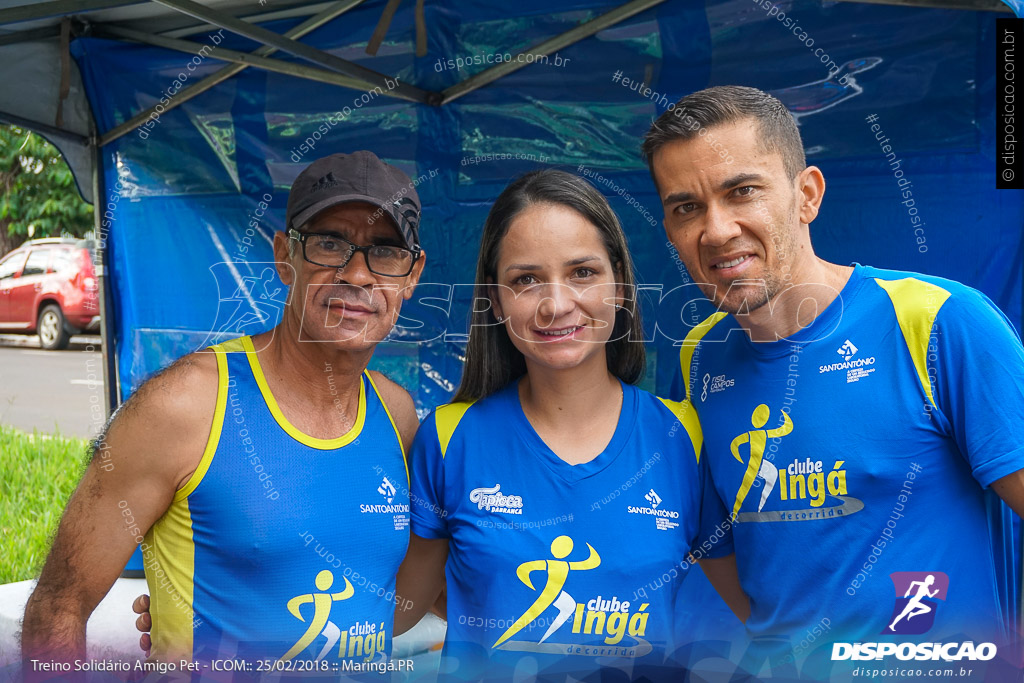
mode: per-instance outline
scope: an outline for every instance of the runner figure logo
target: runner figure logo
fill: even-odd
[[[889,575],[895,586],[896,596],[894,608],[888,625],[882,634],[921,635],[933,627],[939,600],[945,600],[949,582],[948,576],[942,572],[896,572]]]
[[[600,565],[601,559],[596,550],[588,543],[589,556],[585,560],[568,561],[564,559],[572,553],[574,544],[570,537],[563,535],[556,538],[551,544],[551,552],[553,559],[529,561],[521,564],[516,573],[521,582],[535,591],[530,575],[534,571],[547,571],[546,583],[534,602],[518,620],[501,635],[492,647],[497,647],[534,621],[539,616],[553,603],[560,613],[540,640],[541,644],[555,631],[571,617],[577,605],[576,601],[563,589],[567,576],[571,570],[579,571],[593,569]]]

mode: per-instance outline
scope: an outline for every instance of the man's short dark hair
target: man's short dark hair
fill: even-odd
[[[689,140],[700,136],[702,130],[752,117],[758,123],[762,151],[780,154],[787,174],[793,180],[807,166],[800,135],[794,118],[787,108],[775,97],[756,88],[743,86],[715,86],[684,96],[672,107],[657,118],[645,136],[642,146],[643,155],[650,165],[654,154],[666,144],[678,140]]]

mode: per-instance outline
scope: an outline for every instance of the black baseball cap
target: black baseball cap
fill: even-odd
[[[367,202],[377,207],[394,222],[409,249],[419,249],[418,227],[421,213],[421,204],[413,182],[401,169],[382,161],[372,152],[361,150],[349,154],[338,153],[314,161],[302,171],[292,184],[287,205],[286,228],[298,228],[327,208],[347,202]]]

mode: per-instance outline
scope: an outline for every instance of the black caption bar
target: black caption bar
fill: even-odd
[[[1021,83],[1024,98],[1024,74],[1021,79],[1016,79],[1016,70],[1024,67],[1024,18],[1000,18],[996,20],[997,32],[996,42],[997,46],[996,137],[997,176],[996,189],[1024,189],[1024,116],[1018,114],[1015,103],[1016,86]],[[1017,47],[1023,48],[1018,56]]]

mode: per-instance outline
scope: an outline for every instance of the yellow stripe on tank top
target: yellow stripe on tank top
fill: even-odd
[[[150,611],[152,619],[152,659],[164,661],[192,658],[194,613],[193,609],[195,548],[188,497],[200,483],[208,469],[219,444],[228,391],[228,377],[226,357],[222,347],[214,345],[218,371],[218,389],[213,421],[205,449],[197,468],[184,487],[177,491],[169,508],[147,533],[142,546],[143,560],[150,599]]]
[[[364,371],[364,374],[377,396],[392,426],[398,441],[400,447],[407,476],[407,485],[411,485],[411,480],[409,472],[407,456],[401,434],[391,413],[386,404],[369,371]]]

